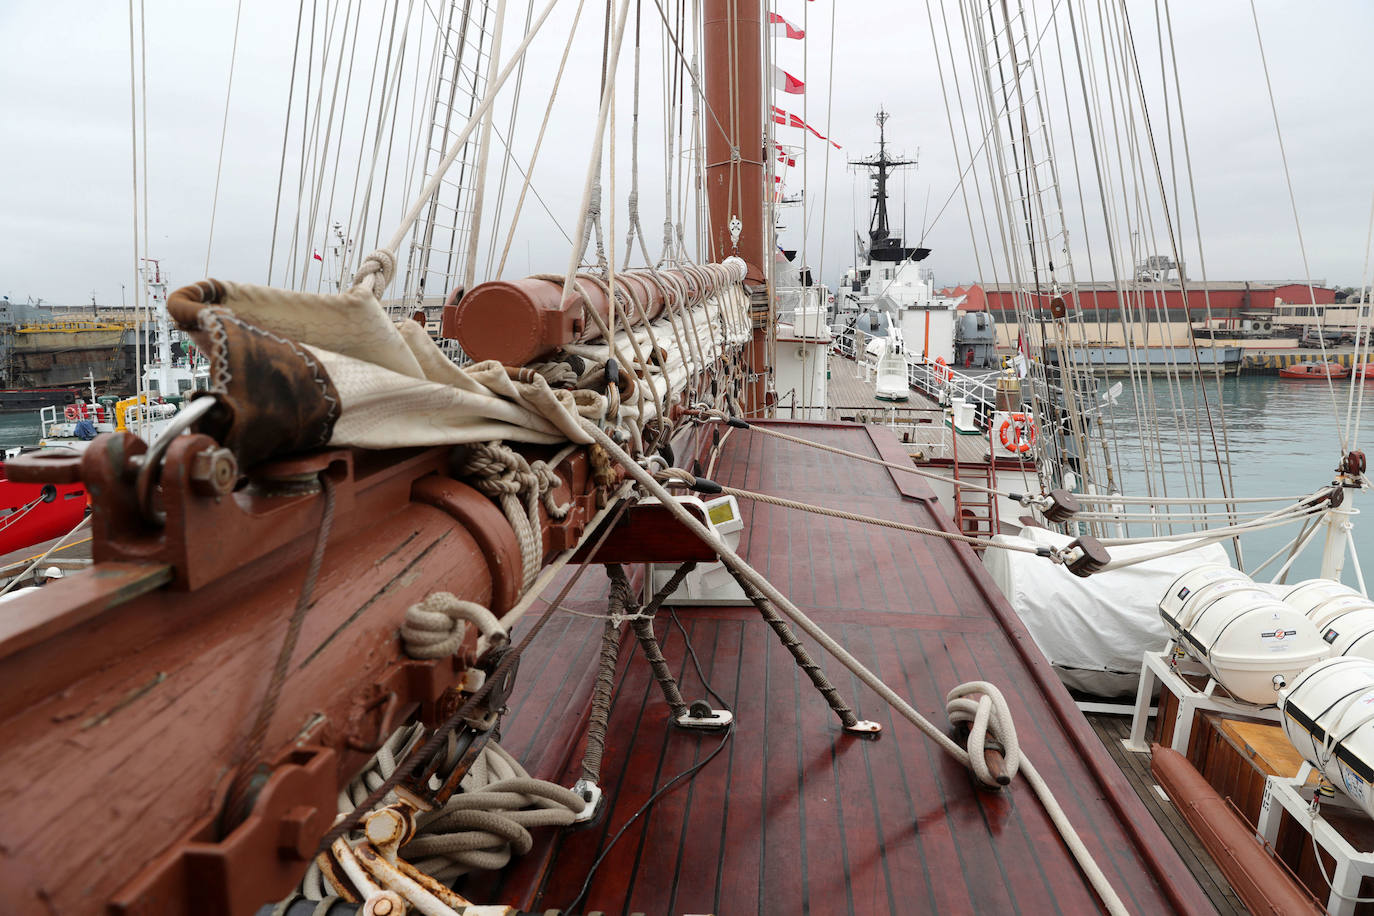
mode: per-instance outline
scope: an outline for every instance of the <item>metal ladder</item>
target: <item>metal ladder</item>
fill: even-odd
[[[954,489],[955,519],[960,532],[966,536],[989,538],[999,533],[999,518],[996,494],[967,488],[958,484],[965,480],[991,488],[996,489],[996,471],[991,429],[988,434],[987,462],[973,461],[961,466],[958,442],[961,437],[951,418],[950,430],[953,477],[956,482]]]
[[[490,4],[484,0],[451,0],[444,14],[443,31],[438,37],[435,89],[425,148],[425,181],[432,176],[485,93],[491,34],[493,26]],[[467,138],[457,159],[446,174],[412,235],[407,266],[403,311],[420,306],[425,298],[443,297],[460,278],[461,259],[467,245],[477,182],[476,163],[479,131],[475,131]]]

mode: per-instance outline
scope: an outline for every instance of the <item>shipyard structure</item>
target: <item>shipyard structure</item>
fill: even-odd
[[[137,328],[133,309],[78,307],[53,307],[0,301],[0,387],[8,389],[30,389],[88,385],[92,382],[102,388],[117,388],[128,384],[137,376],[136,361]]]

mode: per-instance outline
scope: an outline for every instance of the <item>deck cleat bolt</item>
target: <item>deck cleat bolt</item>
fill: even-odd
[[[231,450],[219,447],[205,449],[195,454],[191,462],[190,477],[192,487],[197,494],[206,497],[221,497],[231,492],[236,484],[238,476],[238,464]]]

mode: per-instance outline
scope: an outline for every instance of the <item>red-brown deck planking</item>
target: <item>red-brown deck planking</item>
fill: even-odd
[[[534,850],[502,875],[469,884],[472,897],[539,910],[566,906],[576,897],[595,859],[606,853],[578,910],[614,913],[1083,913],[1100,909],[1096,898],[1024,779],[999,794],[977,789],[969,775],[806,639],[808,647],[860,713],[884,725],[877,741],[849,736],[752,607],[679,608],[679,616],[712,686],[736,713],[737,727],[718,756],[634,821],[608,853],[604,846],[658,788],[714,750],[723,738],[669,728],[667,707],[632,639],[623,642],[601,779],[607,798],[605,815],[594,826],[538,837]],[[1001,687],[1012,706],[1022,748],[1044,774],[1086,843],[1132,912],[1211,912],[1211,907],[966,545],[744,501],[741,554],[929,718],[944,723],[944,693],[964,681],[987,679]],[[721,482],[876,517],[953,530],[920,478],[738,429],[725,440],[714,476]],[[537,775],[569,785],[576,780],[599,643],[596,620],[565,614],[553,620],[525,655],[502,741]],[[894,436],[879,427],[794,423],[778,425],[808,439],[899,461],[905,457]],[[655,628],[688,700],[707,695],[665,610]],[[592,567],[564,603],[574,611],[605,613],[605,574]]]

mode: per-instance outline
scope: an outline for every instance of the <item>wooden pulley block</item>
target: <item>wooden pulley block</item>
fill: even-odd
[[[1069,545],[1065,552],[1071,555],[1077,551],[1078,555],[1068,563],[1068,570],[1075,575],[1085,578],[1101,570],[1109,563],[1111,558],[1104,546],[1096,539],[1090,536],[1081,536]]]
[[[1074,516],[1080,509],[1080,505],[1072,493],[1065,489],[1057,488],[1049,492],[1050,505],[1042,510],[1047,521],[1056,522],[1063,522]]]
[[[1049,305],[1051,314],[1054,319],[1060,319],[1065,317],[1067,313],[1067,307],[1065,299],[1061,296],[1057,295],[1051,298]]]

